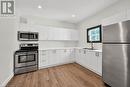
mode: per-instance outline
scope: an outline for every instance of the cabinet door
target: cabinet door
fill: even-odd
[[[90,68],[90,55],[88,51],[86,50],[84,50],[84,66],[85,64],[86,68]]]
[[[82,49],[81,49],[79,57],[81,57],[79,59],[79,63],[83,66],[87,68],[89,68],[87,66],[88,62],[86,52],[86,50]]]
[[[54,30],[50,29],[48,29],[48,40],[54,40],[55,38],[54,34],[56,33],[52,31]]]
[[[49,50],[49,55],[48,53],[49,58],[48,59],[50,67],[51,66],[57,64],[58,61],[57,52],[56,50]]]
[[[48,51],[44,51],[43,50],[39,51],[39,67],[43,67],[48,66],[48,61],[49,63],[48,58]]]
[[[75,49],[75,57],[76,63],[78,61],[79,55],[79,50],[77,49]]]
[[[74,62],[75,54],[73,49],[69,49],[65,50],[65,51],[67,62]]]
[[[58,30],[60,31],[59,36],[62,38],[59,40],[71,40],[71,34],[70,29],[66,29],[62,28]]]
[[[83,50],[81,49],[79,50],[79,54],[78,61],[77,62],[81,65],[83,65]]]
[[[81,58],[81,54],[80,56],[81,53],[81,50],[80,49],[76,49],[75,55],[75,59],[78,64]]]
[[[50,32],[49,37],[51,37],[50,40],[62,40],[62,37],[60,37],[64,35],[62,34],[60,29],[54,28],[55,29],[50,29]]]
[[[69,53],[69,50],[64,49],[59,51],[61,51],[61,63],[68,63],[69,59],[69,55],[68,57]]]
[[[48,40],[48,32],[49,32],[47,28],[45,27],[46,28],[42,28],[38,29],[39,33],[39,40]]]
[[[71,30],[71,40],[75,40],[75,41],[79,40],[79,35],[78,30]]]
[[[97,71],[97,61],[96,52],[89,52],[91,51],[88,52],[89,58],[89,66],[92,70]]]
[[[98,70],[97,70],[100,75],[102,75],[102,53],[97,53],[98,63]]]

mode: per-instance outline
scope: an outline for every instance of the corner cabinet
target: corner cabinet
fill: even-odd
[[[95,51],[91,51],[84,49],[77,49],[75,52],[75,54],[76,62],[88,69],[100,75],[102,75],[102,53],[100,52]]]

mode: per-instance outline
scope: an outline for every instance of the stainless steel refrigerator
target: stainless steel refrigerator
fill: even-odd
[[[105,83],[112,87],[130,87],[130,21],[123,21],[125,22],[121,22],[114,24],[106,26],[103,26],[103,79]]]

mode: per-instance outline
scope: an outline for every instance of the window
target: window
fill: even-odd
[[[90,43],[101,43],[101,25],[97,26],[90,28],[87,29],[87,42]]]

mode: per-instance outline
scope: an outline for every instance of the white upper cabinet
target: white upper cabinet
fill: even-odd
[[[21,31],[26,31],[35,32],[39,32],[39,40],[63,40],[66,41],[64,40],[73,41],[78,41],[78,39],[79,35],[78,30],[73,29],[61,28],[52,27],[42,26],[29,25],[25,24],[22,24],[20,25],[18,30]]]
[[[79,31],[72,29],[66,29],[60,28],[62,29],[58,28],[50,28],[48,31],[49,35],[48,33],[48,40],[70,40],[77,41],[78,39],[78,35],[79,37],[78,32]]]
[[[58,50],[56,49],[54,50],[40,50],[39,53],[39,66],[40,68],[44,68],[57,65],[65,64],[74,62],[74,50],[72,49],[62,49]]]
[[[78,30],[71,30],[71,39],[74,40],[79,40],[79,34]]]
[[[48,40],[48,28],[46,27],[41,27],[37,28],[37,29],[39,33],[39,40]]]

